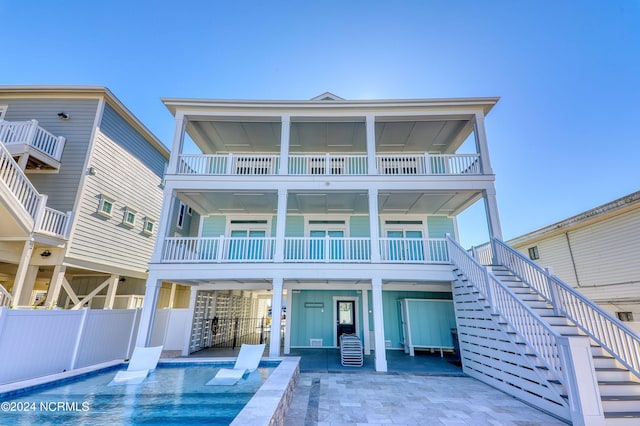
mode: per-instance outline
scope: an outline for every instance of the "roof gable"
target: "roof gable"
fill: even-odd
[[[343,98],[339,97],[334,94],[330,92],[326,92],[313,98],[310,100],[317,101],[325,101],[329,100],[336,101],[344,100]]]

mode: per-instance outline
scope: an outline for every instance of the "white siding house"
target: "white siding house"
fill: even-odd
[[[170,151],[107,89],[103,87],[0,86],[0,137],[2,153],[0,188],[1,214],[0,241],[0,289],[3,305],[24,306],[122,308],[141,306],[148,265],[154,245],[162,202],[162,179]]]
[[[553,273],[574,287],[623,321],[631,322],[636,329],[640,331],[640,263],[638,259],[640,252],[640,191],[610,202],[561,221],[512,239],[508,243],[543,266],[551,269]]]
[[[167,322],[162,300],[162,282],[176,282],[191,288],[187,323],[181,315],[182,338],[171,337],[182,344],[182,354],[257,339],[268,343],[270,357],[293,354],[301,348],[338,348],[342,334],[352,334],[377,371],[387,371],[387,351],[400,350],[412,357],[417,349],[441,352],[457,349],[464,372],[572,424],[638,424],[640,400],[640,337],[571,288],[502,242],[494,182],[484,122],[498,98],[375,100],[345,100],[327,93],[307,101],[252,101],[192,99],[163,99],[176,122],[156,245],[151,260],[137,342],[138,346],[158,342],[157,329]],[[478,202],[486,213],[475,226],[486,228],[493,249],[481,257],[460,247],[457,217]]]

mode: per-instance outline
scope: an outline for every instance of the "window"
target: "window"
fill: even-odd
[[[177,220],[176,224],[177,228],[182,229],[184,224],[184,219],[187,207],[184,203],[180,202],[180,206],[179,207]]]
[[[132,229],[135,225],[136,215],[137,212],[128,207],[126,207],[124,211],[123,220],[122,219],[122,224]]]
[[[535,246],[528,248],[528,250],[529,256],[531,260],[538,260],[539,258],[539,254],[538,247],[536,246]]]
[[[145,217],[143,227],[143,233],[148,235],[152,235],[154,231],[155,223],[151,218]]]
[[[4,120],[5,115],[8,108],[8,106],[6,105],[0,105],[0,121]]]
[[[100,199],[98,208],[97,213],[103,216],[108,217],[112,216],[113,207],[115,199],[104,195],[100,195]]]
[[[616,314],[619,320],[625,322],[633,322],[633,316],[632,312],[617,312]]]

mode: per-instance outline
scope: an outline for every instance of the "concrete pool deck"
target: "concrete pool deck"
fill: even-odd
[[[567,424],[498,390],[464,374],[454,357],[417,351],[415,357],[410,357],[401,351],[387,351],[388,373],[377,373],[373,367],[373,356],[365,357],[364,367],[343,367],[340,363],[338,349],[299,349],[291,351],[290,356],[300,357],[300,373],[290,406],[284,421],[284,426],[334,426],[350,424],[371,425],[511,425],[516,426],[553,425]],[[233,356],[233,350],[204,350],[190,356]]]

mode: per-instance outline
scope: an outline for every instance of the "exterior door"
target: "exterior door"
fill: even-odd
[[[387,233],[387,237],[394,240],[389,240],[389,254],[390,260],[417,261],[421,261],[425,260],[425,250],[422,231],[418,230],[389,230]]]
[[[344,231],[340,230],[310,230],[310,237],[311,237],[309,250],[310,250],[310,259],[325,259],[328,254],[328,259],[333,260],[337,260],[344,259]],[[327,235],[329,238],[328,243],[330,247],[325,246]]]
[[[340,336],[343,334],[356,334],[355,301],[351,300],[339,300],[336,302],[337,318],[337,343],[340,347]]]
[[[238,260],[255,260],[264,259],[264,239],[266,236],[266,232],[262,230],[233,230],[231,233],[231,239],[229,243],[229,259]]]

